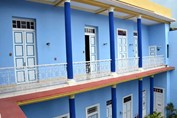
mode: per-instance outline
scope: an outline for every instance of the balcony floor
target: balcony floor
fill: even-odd
[[[38,88],[20,91],[4,93],[1,94],[0,99],[0,112],[3,118],[4,117],[8,117],[8,115],[15,114],[12,116],[17,116],[21,115],[23,116],[22,112],[18,105],[22,105],[39,102],[53,99],[71,95],[79,93],[97,89],[125,82],[138,79],[139,78],[141,78],[169,71],[176,69],[173,67],[157,67],[159,68],[155,68],[147,70],[141,70],[130,73],[122,74],[100,78],[88,80],[77,82],[70,84],[63,84],[57,85],[57,84],[50,86],[45,86]],[[9,108],[6,106],[11,106],[12,109],[12,107],[17,110],[12,111],[14,112],[7,110]],[[9,111],[10,113],[6,112]]]

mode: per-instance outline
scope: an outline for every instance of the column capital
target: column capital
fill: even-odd
[[[110,7],[109,10],[109,12],[114,12],[114,7]]]
[[[152,78],[154,78],[154,75],[149,76]]]
[[[70,99],[74,99],[75,97],[75,95],[70,95],[69,97]]]
[[[137,16],[138,19],[141,19],[142,17],[142,15]]]
[[[143,79],[144,78],[139,78],[139,81],[142,81]]]
[[[112,85],[112,88],[116,88],[116,85]]]
[[[71,0],[65,0],[65,2],[71,2]]]

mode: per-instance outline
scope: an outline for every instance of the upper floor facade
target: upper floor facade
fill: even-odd
[[[151,69],[168,65],[168,41],[169,23],[174,21],[174,19],[170,18],[170,14],[165,14],[159,11],[160,14],[152,12],[138,6],[134,7],[123,2],[106,0],[102,1],[81,1],[77,0],[69,1],[44,1],[32,0],[28,1],[22,0],[18,0],[8,1],[2,0],[0,10],[2,16],[0,19],[0,46],[2,50],[0,52],[0,77],[1,91],[2,93],[54,85],[62,85],[67,83],[71,79],[81,83],[84,80],[109,78],[114,76],[118,76],[129,73],[141,72],[143,67],[144,71]],[[141,43],[138,42],[138,28],[137,19],[142,20],[141,29]],[[63,6],[65,2],[69,2],[71,6],[71,12],[68,12]],[[68,69],[68,66],[72,67],[73,78],[68,78],[68,74],[71,68]],[[114,19],[111,21],[109,13],[114,13]],[[67,23],[68,14],[71,15],[71,22]],[[110,30],[110,21],[113,22],[113,30]],[[112,71],[112,63],[115,62],[115,71]],[[110,40],[110,35],[113,35],[114,44]],[[139,59],[142,63],[142,67],[139,69]],[[69,44],[68,43],[67,36],[71,36]],[[70,30],[66,30],[68,25],[72,28]],[[114,53],[114,57],[110,56]],[[46,4],[40,4],[41,2]],[[164,8],[160,8],[169,11]],[[140,56],[139,52],[142,52]]]

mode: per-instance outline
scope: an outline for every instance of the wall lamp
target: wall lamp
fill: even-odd
[[[50,46],[50,42],[47,42],[46,45],[49,46]]]

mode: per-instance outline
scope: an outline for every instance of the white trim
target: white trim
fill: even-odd
[[[122,100],[122,118],[123,116],[124,112],[123,114],[124,110],[123,112],[124,99],[127,97],[131,96],[131,118],[133,118],[133,94],[129,94],[129,95],[123,97]]]
[[[70,118],[69,115],[69,113],[65,114],[58,116],[52,118],[61,118],[65,117]]]
[[[86,118],[88,118],[90,115],[88,113],[87,115],[87,111],[89,108],[96,107],[97,107],[97,112],[94,112],[97,113],[98,113],[98,118],[100,118],[100,104],[99,103],[97,104],[86,107]],[[91,114],[91,115],[95,114],[93,112],[93,114]]]
[[[126,29],[117,28],[116,32],[117,40],[117,55],[118,53],[117,57],[118,59],[122,59],[120,58],[119,49],[119,42],[118,37],[119,39],[118,31],[121,30],[126,32],[126,41],[127,45],[126,43],[127,49],[127,59],[129,57],[128,54],[129,56],[128,51],[129,53],[128,42],[128,30]]]

